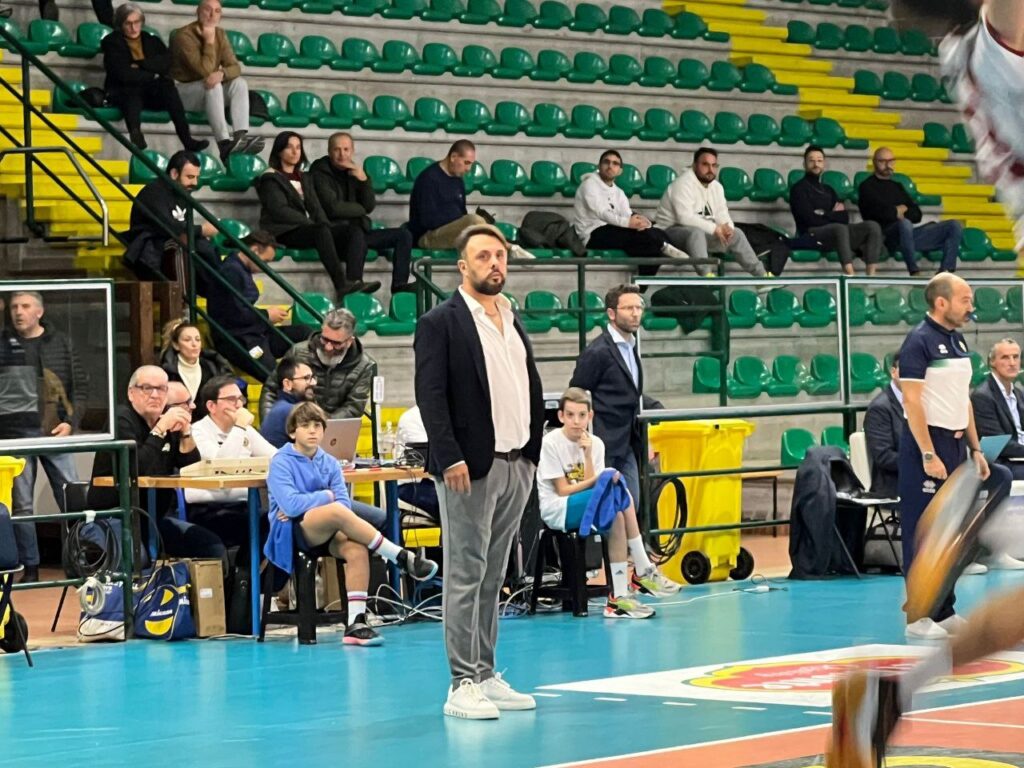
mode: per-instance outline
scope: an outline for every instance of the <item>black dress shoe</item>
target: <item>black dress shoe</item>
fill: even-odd
[[[38,566],[24,566],[22,573],[17,583],[33,583],[39,581],[39,570]]]
[[[377,281],[363,282],[365,281],[358,281],[361,285],[360,292],[368,294],[372,294],[381,288],[381,282]]]
[[[417,289],[415,282],[410,282],[400,286],[394,286],[389,290],[392,295],[400,293],[415,293]]]

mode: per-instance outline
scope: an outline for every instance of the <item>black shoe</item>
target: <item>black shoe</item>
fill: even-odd
[[[55,21],[59,21],[59,10],[55,0],[45,0],[40,6],[40,18],[46,20]]]
[[[363,293],[372,294],[381,288],[382,284],[378,281],[365,282],[361,280],[356,282],[363,284],[359,290]]]
[[[221,161],[226,164],[228,156],[237,150],[240,138],[244,136],[244,132],[240,136],[237,132],[233,137],[225,140],[221,140],[217,142],[219,152]]]
[[[209,140],[197,140],[190,137],[182,141],[184,149],[190,152],[200,152],[206,149],[209,145]]]
[[[398,563],[402,569],[415,580],[420,581],[425,581],[431,578],[437,573],[438,565],[436,562],[429,559],[416,556],[413,552],[407,549],[403,549],[398,559]]]
[[[24,566],[22,573],[17,583],[34,583],[39,581],[39,567],[34,565],[32,566]]]
[[[265,140],[259,136],[251,136],[245,135],[239,142],[235,151],[247,154],[258,154],[265,148]]]
[[[11,18],[13,11],[13,7],[5,5],[0,5],[0,18]]]
[[[350,624],[344,633],[343,640],[343,644],[348,645],[355,645],[367,647],[374,646],[378,646],[383,644],[383,638],[373,629],[366,624],[364,617],[361,616]]]
[[[137,149],[143,150],[147,148],[147,143],[144,136],[141,131],[129,131],[129,140]]]
[[[390,292],[392,295],[400,293],[415,293],[417,289],[415,282],[410,282],[403,285],[391,287]]]

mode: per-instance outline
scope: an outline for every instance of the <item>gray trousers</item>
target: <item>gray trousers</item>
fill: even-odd
[[[766,269],[753,251],[744,233],[736,227],[732,236],[725,246],[716,236],[707,234],[697,227],[676,225],[664,229],[669,242],[695,259],[708,259],[710,253],[730,253],[741,267],[755,277],[765,277]],[[714,272],[713,268],[707,265],[694,266],[698,274],[704,275]]]
[[[450,492],[441,480],[435,481],[440,508],[443,552],[443,618],[446,649],[454,687],[466,678],[478,683],[494,676],[498,623],[498,603],[514,535],[518,528],[534,479],[535,467],[528,459],[521,458],[512,463],[496,458],[487,477],[472,481],[469,495]]]
[[[230,81],[224,82],[210,89],[206,88],[202,80],[189,83],[175,83],[186,111],[205,111],[207,118],[216,141],[224,141],[232,136],[226,120],[226,108],[230,110],[231,126],[235,131],[247,131],[249,127],[249,102],[248,87],[244,78],[239,77]]]

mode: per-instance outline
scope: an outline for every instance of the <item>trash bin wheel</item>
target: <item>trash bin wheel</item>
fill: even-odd
[[[703,552],[697,551],[690,551],[682,558],[681,572],[686,581],[691,584],[701,584],[707,582],[712,570],[710,560]]]
[[[729,573],[731,579],[739,581],[749,578],[753,572],[755,564],[754,558],[747,549],[740,547],[737,557],[736,565]]]

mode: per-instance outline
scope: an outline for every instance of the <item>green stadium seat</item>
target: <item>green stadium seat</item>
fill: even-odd
[[[873,33],[872,50],[876,53],[887,55],[898,53],[901,48],[900,37],[898,32],[894,29],[887,27],[877,27]]]
[[[499,222],[494,225],[502,234],[509,243],[514,243],[518,241],[519,230],[514,224],[507,222]],[[518,300],[514,300],[516,310],[518,307]]]
[[[210,184],[211,189],[218,191],[245,191],[252,185],[256,178],[266,170],[267,164],[260,156],[242,153],[235,153],[228,156],[224,175],[213,180]]]
[[[291,92],[287,97],[285,113],[273,119],[274,125],[280,127],[303,128],[321,119],[329,119],[328,110],[321,97],[313,93],[302,91]]]
[[[709,117],[701,111],[691,109],[680,113],[680,129],[677,135],[677,141],[693,143],[699,143],[708,138],[713,130],[713,125]]]
[[[41,19],[33,19],[28,25],[28,41],[39,46],[45,46],[45,50],[51,52],[58,52],[67,45],[72,44],[72,38],[68,30],[61,22]]]
[[[745,170],[733,167],[724,167],[720,169],[719,180],[723,187],[727,201],[738,201],[748,196],[754,184]]]
[[[795,395],[802,391],[809,374],[805,365],[798,357],[791,355],[779,355],[772,363],[772,379],[774,391],[785,391],[787,394],[791,392]]]
[[[667,332],[674,331],[678,326],[678,320],[674,317],[658,314],[657,308],[651,308],[644,312],[642,319],[642,325],[645,330],[655,332],[653,331]]]
[[[608,124],[601,133],[604,138],[615,141],[627,141],[635,136],[643,127],[643,121],[639,114],[630,107],[616,106],[609,111],[608,118]]]
[[[412,335],[415,331],[417,318],[416,293],[399,293],[392,295],[390,303],[390,311],[388,316],[378,320],[375,329],[379,336],[403,336]]]
[[[760,297],[755,291],[737,288],[729,292],[727,307],[727,320],[730,327],[736,329],[748,329],[754,327],[762,310]]]
[[[919,56],[934,55],[935,47],[931,39],[919,29],[906,29],[900,33],[900,49],[904,55],[913,56]]]
[[[794,147],[801,147],[811,143],[813,135],[813,127],[811,123],[796,115],[788,115],[783,117],[780,126],[780,135],[778,140],[779,146]]]
[[[740,85],[740,91],[754,93],[764,93],[769,92],[779,95],[795,95],[799,92],[796,86],[778,83],[774,74],[770,69],[761,64],[751,63],[742,69],[743,79]]]
[[[379,95],[374,99],[371,116],[364,118],[362,124],[364,128],[371,130],[393,130],[404,125],[411,118],[411,112],[407,104],[399,97],[388,95]]]
[[[729,61],[718,60],[712,63],[708,80],[706,86],[709,90],[716,91],[730,91],[738,88],[742,81],[743,77],[738,68]]]
[[[788,43],[809,45],[813,46],[815,43],[815,28],[810,24],[801,20],[790,20],[787,24],[787,28],[788,34],[786,40]]]
[[[71,103],[71,97],[64,92],[61,88],[55,85],[52,97],[52,109],[55,113],[68,114],[85,114],[85,110]],[[115,122],[123,119],[120,110],[114,107],[100,107],[92,110],[97,116],[108,121]],[[72,91],[77,94],[88,87],[85,83],[74,81],[65,81],[65,85]]]
[[[390,0],[344,0],[341,10],[346,15],[368,17],[380,13],[382,14],[390,5]]]
[[[413,116],[405,122],[405,130],[415,132],[430,132],[445,129],[453,119],[452,112],[445,102],[432,97],[421,97],[416,100],[413,109]]]
[[[554,293],[544,290],[533,290],[526,295],[523,316],[524,326],[528,333],[545,333],[551,330],[556,323],[566,317],[560,298]]]
[[[1020,286],[1014,286],[1007,290],[1005,298],[1005,319],[1009,322],[1018,325],[1024,322],[1024,295]]]
[[[850,355],[851,392],[856,394],[873,392],[877,388],[884,385],[888,380],[880,365],[879,361],[871,354],[859,352],[855,352]]]
[[[906,310],[904,315],[904,319],[907,323],[916,324],[922,320],[928,311],[924,288],[920,286],[912,286],[907,293],[906,302]]]
[[[979,352],[975,351],[971,351],[969,355],[972,365],[972,370],[971,387],[975,387],[982,383],[989,372],[988,366],[985,360]]]
[[[468,0],[466,7],[466,11],[459,16],[459,20],[463,23],[470,24],[485,24],[495,22],[502,14],[502,8],[496,0]]]
[[[798,323],[803,313],[797,298],[792,291],[782,288],[778,288],[770,290],[765,299],[764,309],[759,319],[761,324],[765,328],[788,328]]]
[[[639,138],[644,141],[656,141],[663,142],[673,140],[676,136],[679,130],[678,120],[674,113],[662,108],[652,108],[645,111],[643,127],[638,132]]]
[[[498,61],[491,49],[480,45],[468,45],[463,48],[461,62],[452,71],[456,76],[477,78],[492,73],[498,65]]]
[[[344,297],[344,306],[355,315],[358,324],[365,330],[376,330],[377,325],[387,317],[382,306],[377,298],[369,294],[361,293],[353,293]]]
[[[523,195],[533,197],[550,197],[562,194],[569,181],[568,177],[561,165],[552,161],[538,160],[531,165],[530,179],[522,188]]]
[[[941,196],[935,195],[925,195],[920,192],[916,185],[910,177],[904,174],[898,173],[893,173],[893,180],[902,185],[906,190],[912,199],[919,205],[924,206],[937,205],[941,204]]]
[[[952,149],[952,137],[949,129],[943,124],[935,122],[928,122],[923,125],[924,137],[922,147]]]
[[[536,69],[536,64],[531,54],[524,49],[516,47],[507,47],[502,50],[499,59],[499,64],[491,72],[492,76],[499,79],[507,79],[512,80],[527,77]]]
[[[333,60],[330,65],[332,69],[340,71],[359,71],[365,68],[371,68],[373,64],[380,60],[380,54],[376,46],[370,41],[360,38],[347,38],[341,43],[340,56]]]
[[[951,132],[952,146],[952,152],[971,154],[975,153],[975,143],[973,138],[968,131],[965,125],[961,123],[957,123],[952,126]]]
[[[459,65],[459,59],[453,48],[449,44],[438,42],[430,42],[423,46],[421,61],[413,66],[412,70],[414,74],[421,75],[439,76],[452,71]]]
[[[806,455],[808,449],[817,445],[814,435],[804,428],[789,428],[782,433],[780,444],[780,464],[786,467],[798,467]]]
[[[220,224],[231,236],[238,240],[242,239],[249,235],[251,231],[250,227],[241,221],[233,219],[221,219]],[[232,239],[223,234],[218,231],[211,239],[218,248],[225,249],[230,249],[234,247]]]
[[[571,123],[563,132],[567,138],[591,139],[603,131],[607,124],[604,114],[596,107],[584,104],[573,106],[571,113]]]
[[[604,26],[605,33],[620,35],[630,35],[637,31],[641,23],[641,19],[635,10],[629,6],[621,5],[616,5],[609,9],[607,22]]]
[[[525,131],[528,136],[541,137],[553,137],[559,134],[570,124],[569,117],[561,107],[555,104],[547,103],[538,103],[534,108],[532,120]]]
[[[284,64],[290,67],[292,59],[300,59],[300,55],[293,42],[286,36],[276,33],[262,33],[257,40],[257,52],[266,58],[274,60],[275,64]]]
[[[198,152],[197,155],[200,161],[199,187],[203,187],[209,184],[216,179],[225,175],[225,170],[219,159],[212,155],[204,152]]]
[[[853,185],[849,178],[843,173],[839,171],[827,170],[822,175],[822,182],[833,189],[836,193],[840,201],[848,201],[853,197],[855,190]]]
[[[643,69],[636,59],[626,54],[613,54],[609,60],[609,71],[604,75],[603,79],[606,84],[627,86],[638,82],[643,74]]]
[[[873,40],[871,31],[867,27],[857,24],[850,24],[846,26],[843,35],[843,47],[846,51],[857,53],[863,53],[871,50]]]
[[[842,426],[828,426],[823,429],[820,437],[822,446],[830,446],[840,448],[849,455],[850,448],[848,443],[844,434],[844,430]]]
[[[983,230],[971,227],[965,227],[962,233],[960,249],[960,257],[961,261],[973,262],[982,261],[990,257],[993,249],[991,241]]]
[[[577,52],[573,59],[573,69],[566,78],[571,82],[580,83],[592,83],[602,79],[608,71],[607,61],[598,54],[590,52]]]
[[[870,299],[863,288],[856,286],[852,286],[848,289],[847,300],[847,307],[850,325],[856,327],[862,326],[866,324],[870,318],[872,310]]]
[[[634,165],[625,163],[622,172],[615,182],[623,191],[627,197],[631,197],[637,194],[643,189],[645,182],[644,178],[639,169]]]
[[[406,164],[406,169],[404,181],[397,184],[396,189],[400,194],[404,192],[410,192],[412,188],[413,184],[420,173],[435,162],[432,158],[417,156],[409,159]]]
[[[667,58],[659,56],[651,56],[644,59],[643,72],[637,82],[643,87],[661,88],[673,84],[677,77],[675,64]]]
[[[660,199],[663,195],[665,190],[675,179],[677,175],[675,170],[670,166],[659,164],[650,164],[647,169],[645,186],[639,191],[642,199]]]
[[[455,106],[453,119],[449,124],[447,129],[450,134],[472,134],[482,130],[495,121],[490,110],[484,103],[474,99],[460,99]]]
[[[428,4],[427,0],[391,0],[390,6],[382,9],[380,13],[384,18],[407,20],[421,16],[422,13],[428,9]],[[388,6],[388,0],[384,0],[385,5]]]
[[[574,31],[581,32],[594,32],[604,28],[608,21],[607,15],[603,8],[597,5],[585,2],[576,4],[574,17],[573,21],[569,24],[569,28]]]
[[[572,72],[573,66],[569,59],[563,52],[550,49],[545,49],[538,52],[536,68],[530,74],[531,79],[539,81],[547,81],[551,82],[566,78]]]
[[[854,86],[853,93],[863,95],[882,96],[884,91],[881,77],[875,72],[871,70],[857,70],[854,74]]]
[[[715,114],[714,127],[710,137],[711,141],[717,144],[732,144],[740,142],[744,139],[747,129],[742,117],[734,112],[722,111]]]
[[[778,171],[768,168],[757,168],[753,177],[753,186],[748,195],[749,200],[757,202],[773,202],[781,198],[785,198],[788,189],[785,180]]]
[[[910,80],[902,72],[889,71],[884,73],[882,80],[883,87],[882,92],[882,97],[887,100],[898,101],[903,101],[909,99],[911,94],[911,87]]]
[[[712,358],[704,357],[699,357],[694,360],[692,376],[692,393],[697,394],[718,394],[721,390],[721,369],[718,361]]]
[[[684,58],[679,60],[677,67],[677,74],[674,84],[676,88],[683,89],[696,90],[704,87],[708,82],[710,75],[708,68],[702,61],[696,59]]]
[[[569,184],[566,186],[564,194],[568,197],[574,195],[576,190],[586,174],[596,172],[597,168],[596,164],[584,161],[574,162],[570,167]]]
[[[899,288],[885,287],[876,291],[873,297],[873,307],[869,316],[872,323],[876,325],[894,325],[901,322],[906,312],[906,303],[903,295]]]
[[[60,56],[75,58],[92,58],[99,53],[102,40],[112,30],[105,25],[95,22],[83,22],[76,28],[76,42],[68,42],[60,48]]]
[[[483,186],[490,180],[481,163],[475,161],[470,170],[464,178],[464,185],[467,194],[483,189]]]
[[[643,12],[640,23],[637,29],[637,33],[641,36],[646,37],[662,37],[671,35],[675,27],[675,22],[673,18],[664,11],[658,8],[646,8]]]
[[[425,21],[445,23],[458,20],[461,15],[466,12],[465,4],[460,0],[429,0],[427,7],[419,13],[419,17]]]
[[[544,0],[540,5],[538,14],[533,23],[535,27],[542,29],[560,29],[568,26],[572,23],[573,19],[572,11],[563,3],[556,0]]]
[[[530,25],[538,15],[538,11],[530,0],[505,0],[503,12],[496,19],[496,23],[501,26],[521,28]]]
[[[297,56],[292,57],[288,63],[290,67],[302,69],[317,69],[323,66],[330,66],[341,54],[333,41],[326,37],[318,35],[310,35],[302,38]]]
[[[373,71],[381,73],[400,73],[414,68],[420,61],[420,57],[415,48],[406,42],[395,40],[388,40],[383,45],[381,58],[370,65]]]
[[[308,292],[303,292],[299,295],[315,310],[322,316],[335,308],[333,302],[327,297],[321,294]],[[315,317],[298,302],[293,304],[292,319],[293,323],[316,327],[320,327],[320,320]]]
[[[691,40],[703,39],[708,42],[726,42],[730,39],[727,33],[710,31],[704,19],[697,14],[687,11],[682,11],[674,16],[675,21],[671,35],[674,39]]]
[[[489,135],[512,136],[524,131],[532,123],[532,118],[528,110],[520,103],[513,101],[501,101],[495,106],[494,121],[484,128]]]
[[[406,179],[397,162],[390,157],[373,155],[365,158],[364,163],[364,170],[370,178],[375,192],[381,194],[389,190],[395,190],[398,184]]]
[[[833,395],[839,392],[839,363],[835,356],[827,354],[817,354],[812,357],[809,369],[809,378],[805,384],[805,391],[812,395]]]
[[[822,22],[817,25],[814,44],[819,50],[824,50],[833,51],[843,48],[844,40],[844,34],[842,29],[838,25],[828,22]]]
[[[870,144],[866,139],[852,139],[846,136],[845,132],[840,123],[833,119],[825,117],[819,117],[814,122],[813,142],[827,148],[842,146],[847,149],[867,149]]]
[[[44,55],[49,49],[48,42],[39,42],[30,40],[21,30],[15,22],[9,18],[0,18],[0,27],[6,31],[21,43],[29,53],[38,56]],[[11,50],[15,50],[0,38],[0,48]]]
[[[568,295],[567,306],[568,310],[579,309],[584,309],[583,319],[585,330],[589,332],[599,325],[604,325],[606,321],[603,299],[594,291],[585,291],[582,304],[578,291],[573,291]],[[580,314],[570,314],[558,320],[558,328],[564,332],[575,332],[579,330]]]
[[[272,67],[278,64],[276,57],[259,54],[250,39],[243,33],[233,30],[224,30],[236,56],[244,65],[258,67]]]
[[[483,187],[483,194],[491,196],[510,196],[521,191],[528,181],[528,177],[524,168],[518,162],[510,160],[496,160],[492,163],[490,177]]]
[[[923,73],[917,73],[912,76],[911,81],[910,97],[912,101],[919,102],[928,102],[941,101],[946,94],[941,83],[930,75]]]
[[[760,358],[751,356],[740,356],[733,360],[731,377],[735,383],[732,389],[731,396],[745,399],[758,397],[762,392],[766,392],[771,377],[764,363]]]
[[[983,324],[995,323],[1002,320],[1005,310],[1002,296],[998,289],[988,286],[977,287],[974,294],[975,322]]]
[[[837,310],[835,298],[829,290],[822,288],[808,288],[803,295],[803,310],[798,319],[799,325],[803,328],[818,328],[827,326],[835,320],[837,315]]]
[[[157,175],[139,161],[137,157],[133,155],[129,164],[129,183],[134,184],[146,184],[156,179]],[[141,153],[162,171],[167,167],[168,158],[155,150],[145,149]]]
[[[764,146],[776,143],[780,138],[781,130],[778,122],[770,115],[755,113],[748,118],[745,134],[743,140],[747,145]]]
[[[329,128],[348,128],[362,124],[364,120],[370,117],[370,108],[362,98],[354,94],[338,93],[331,97],[329,118],[322,118],[319,122],[320,127]]]

